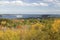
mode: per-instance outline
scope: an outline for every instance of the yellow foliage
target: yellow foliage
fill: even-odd
[[[2,30],[0,30],[0,40],[4,39],[2,40],[16,40],[14,39],[18,40],[16,39],[20,40],[19,35],[20,37],[20,30],[15,30],[17,31],[14,30],[8,29],[4,31]],[[2,39],[1,39],[1,38],[2,38]]]
[[[4,31],[0,31],[0,37],[2,37],[4,33],[2,32]]]
[[[6,21],[2,21],[1,24],[4,24],[2,25],[6,24]]]
[[[32,25],[32,29],[37,29],[37,28],[41,29],[45,26],[44,25],[40,23],[37,23]]]
[[[53,24],[52,25],[52,30],[58,32],[58,28],[60,28],[60,19],[55,19]]]

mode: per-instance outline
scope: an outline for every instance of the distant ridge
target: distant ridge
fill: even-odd
[[[60,17],[60,14],[0,14],[0,18],[36,18],[47,17]]]

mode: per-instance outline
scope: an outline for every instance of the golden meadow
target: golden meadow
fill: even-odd
[[[38,19],[31,18],[29,19],[0,19],[0,40],[60,40],[60,18],[44,18],[40,19],[36,18]]]

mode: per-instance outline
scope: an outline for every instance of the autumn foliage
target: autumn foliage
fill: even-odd
[[[12,20],[10,19],[0,19],[0,40],[60,40],[60,18],[54,18],[40,19],[33,19],[29,18],[31,19],[15,19],[17,20],[13,19]]]

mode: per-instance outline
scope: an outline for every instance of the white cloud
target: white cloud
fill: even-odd
[[[15,5],[19,5],[23,6],[25,4],[21,1],[11,1],[10,4]]]
[[[53,2],[55,0],[43,0],[46,2]]]
[[[44,0],[41,2],[44,2],[51,5],[51,6],[56,7],[60,7],[60,0]]]
[[[0,1],[0,5],[11,5],[22,6],[49,6],[51,2],[52,7],[53,6],[60,7],[60,1],[58,0],[43,0],[42,2],[38,2],[34,3],[36,2],[32,3],[28,3],[24,2],[21,0],[16,0],[14,1]]]
[[[0,1],[0,5],[5,5],[11,3],[8,1]]]
[[[51,5],[54,7],[60,7],[60,1],[59,0],[55,0],[51,3],[55,5]]]
[[[53,0],[56,2],[60,2],[60,0]]]
[[[10,1],[12,2],[6,1],[0,1],[0,5],[12,5],[23,6],[48,6],[48,4],[46,3],[27,3],[22,1],[16,0],[18,1]]]
[[[48,6],[48,4],[46,3],[40,3],[41,6]]]
[[[30,5],[35,6],[39,6],[41,5],[37,3],[33,3]]]
[[[55,5],[55,7],[60,7],[60,3],[54,3]]]

